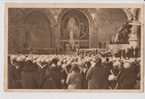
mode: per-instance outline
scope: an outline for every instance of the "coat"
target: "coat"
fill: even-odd
[[[94,67],[90,67],[87,73],[86,77],[88,81],[88,89],[107,89],[108,87],[107,74],[106,76],[105,69],[104,70],[103,66],[96,66]]]
[[[43,76],[45,76],[41,84],[41,88],[44,89],[60,89],[61,87],[61,74],[60,70],[56,67],[52,67],[49,69],[47,69],[46,74]]]
[[[136,83],[137,78],[136,67],[135,67],[132,65],[133,66],[127,69],[123,69],[119,77],[118,78],[118,88],[121,89],[133,89]]]
[[[21,73],[21,78],[22,88],[25,89],[38,89],[40,85],[40,81],[39,78],[40,80],[39,76],[40,78],[38,70],[36,66],[33,65],[35,64],[26,64],[26,66],[24,66],[23,71]]]
[[[105,62],[103,65],[104,68],[106,72],[106,75],[109,76],[110,72],[113,67],[112,62]]]
[[[81,73],[83,77],[83,89],[87,89],[88,87],[88,83],[86,77],[87,70],[83,71],[81,71]]]
[[[20,89],[21,87],[21,80],[20,73],[21,73],[20,69],[16,69],[13,65],[10,65],[8,69],[8,88],[11,89]]]
[[[70,73],[69,72],[66,82],[68,85],[68,89],[82,89],[83,85],[83,75],[81,73],[77,72],[74,72],[74,71]]]

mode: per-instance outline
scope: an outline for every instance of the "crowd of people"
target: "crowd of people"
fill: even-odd
[[[101,54],[83,55],[36,55],[29,54],[25,55],[9,55],[8,58],[8,88],[11,89],[136,89],[140,88],[140,67],[141,63],[140,62],[140,58],[131,58],[127,59],[123,58],[121,59],[117,57],[113,56],[109,57],[99,55]]]

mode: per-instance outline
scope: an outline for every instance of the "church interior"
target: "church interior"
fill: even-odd
[[[96,48],[103,49],[114,48],[116,49],[117,47],[121,48],[125,47],[126,48],[129,46],[141,48],[141,29],[142,25],[141,16],[141,8],[9,8],[8,11],[8,53],[10,54],[25,53],[30,54],[28,53],[41,54],[47,54],[64,53],[69,52],[76,51],[76,49],[92,49]]]

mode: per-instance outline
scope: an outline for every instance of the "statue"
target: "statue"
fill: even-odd
[[[75,19],[75,17],[74,19],[73,17],[69,19],[68,23],[68,27],[67,27],[69,34],[69,42],[72,49],[74,49],[75,45],[75,40],[78,39],[79,39],[79,30],[78,25]]]
[[[123,44],[128,44],[129,43],[128,38],[129,40],[129,35],[131,26],[128,24],[128,21],[127,23],[123,24],[119,30],[115,35],[116,36],[114,36],[112,41],[114,42],[112,43]]]

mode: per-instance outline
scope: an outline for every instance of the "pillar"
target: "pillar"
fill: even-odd
[[[131,12],[132,13],[132,17],[133,17],[130,23],[129,23],[132,27],[131,28],[131,32],[129,36],[129,42],[130,46],[133,46],[134,48],[139,47],[138,41],[139,43],[139,38],[137,36],[138,31],[141,25],[141,24],[137,18],[136,20],[136,15],[137,17],[136,13],[137,9],[135,8],[136,9],[131,9],[130,13]]]

